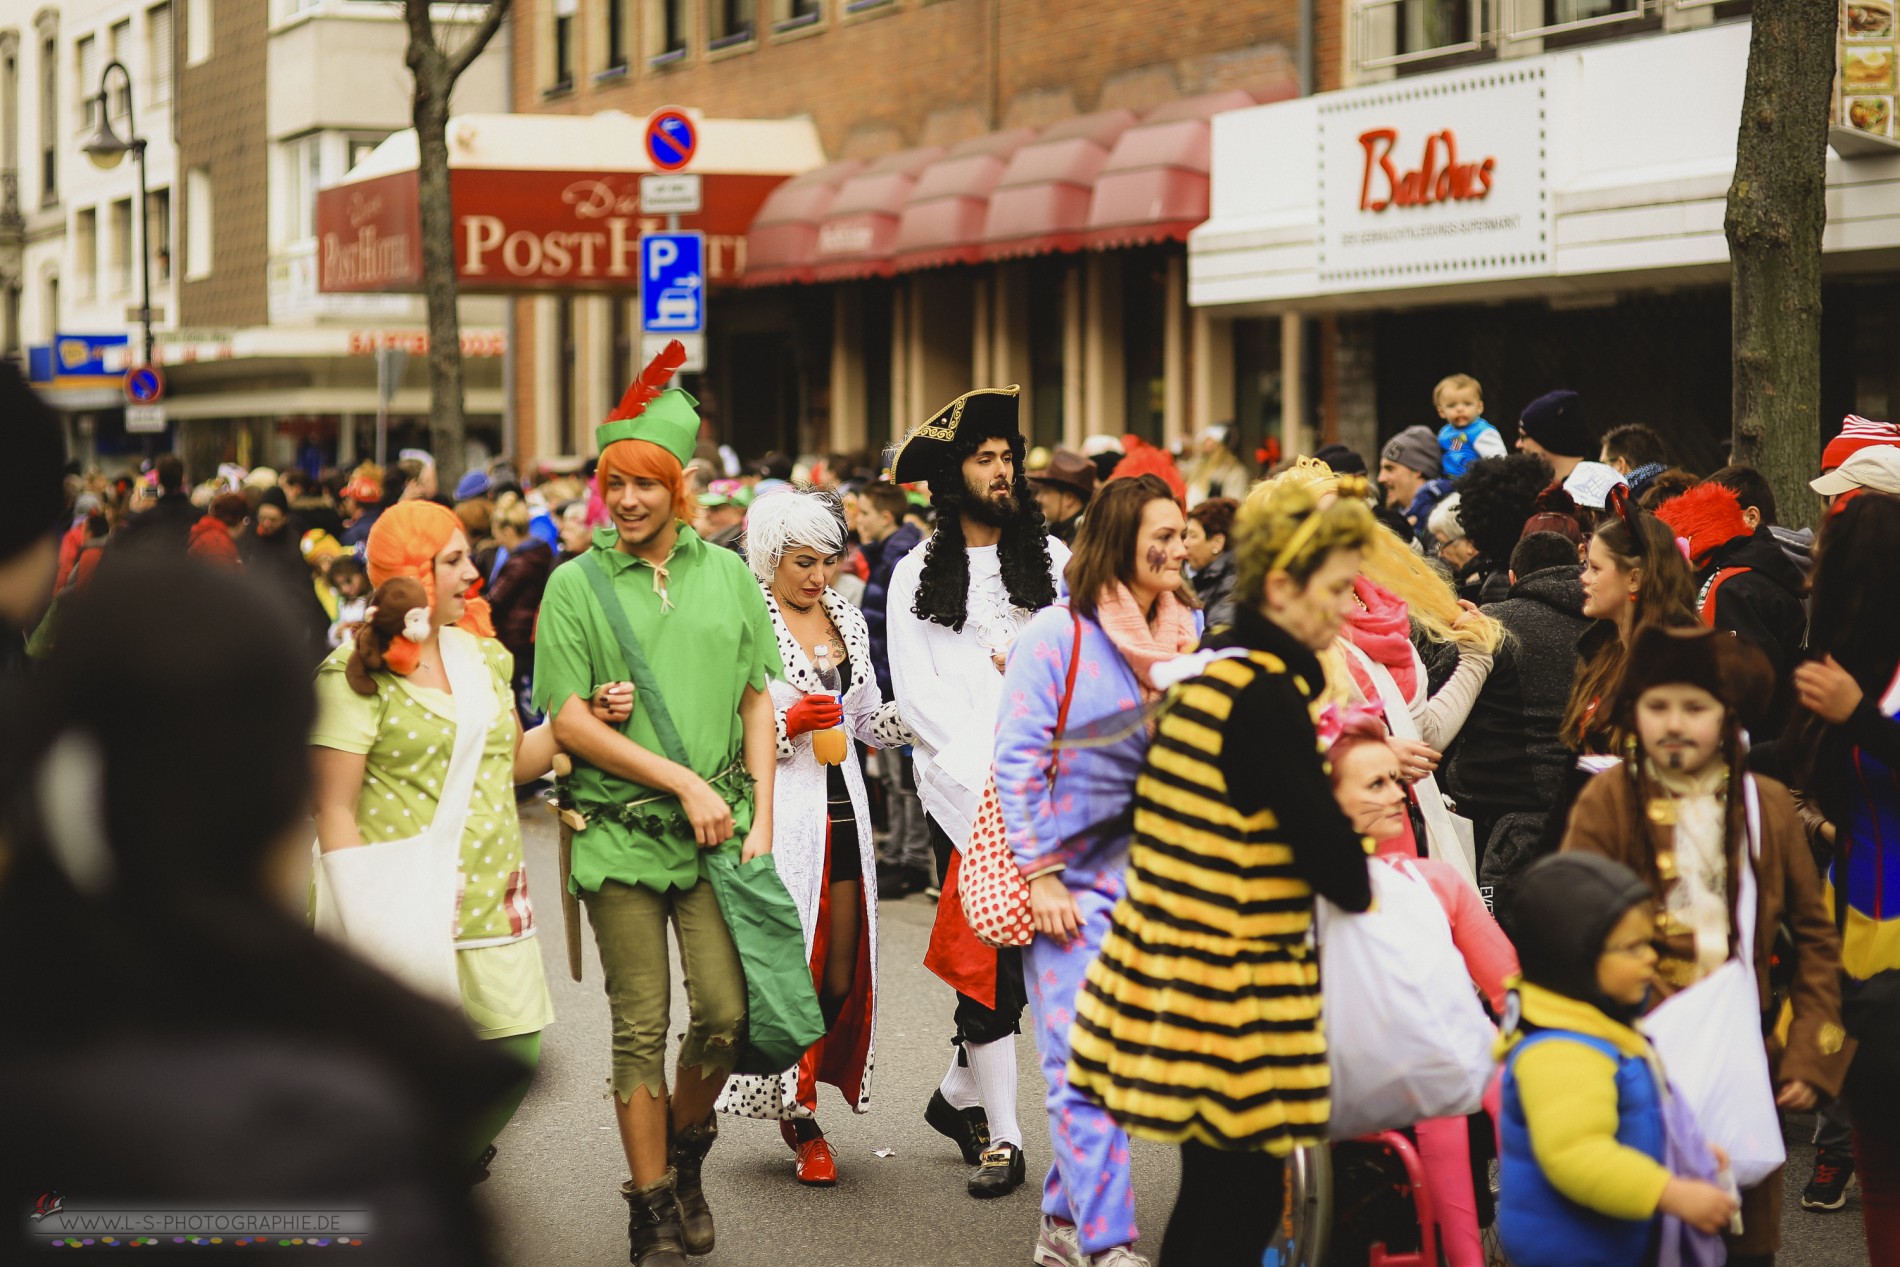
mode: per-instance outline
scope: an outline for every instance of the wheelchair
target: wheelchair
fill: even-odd
[[[1412,1135],[1396,1129],[1328,1145],[1298,1149],[1287,1159],[1283,1219],[1263,1258],[1263,1267],[1442,1267],[1445,1261],[1439,1246],[1432,1189]],[[1496,1233],[1497,1161],[1486,1154],[1477,1186],[1480,1222],[1486,1267],[1508,1267]]]

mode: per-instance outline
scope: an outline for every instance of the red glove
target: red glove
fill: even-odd
[[[802,697],[787,710],[785,720],[787,736],[792,739],[803,734],[838,727],[842,721],[842,707],[838,698],[830,694],[808,694]]]

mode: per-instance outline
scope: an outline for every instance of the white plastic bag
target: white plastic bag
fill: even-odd
[[[1331,1137],[1337,1140],[1410,1125],[1425,1119],[1466,1115],[1477,1111],[1492,1068],[1496,1032],[1478,1001],[1465,964],[1452,942],[1449,922],[1428,883],[1406,860],[1377,860],[1370,867],[1374,906],[1363,914],[1345,913],[1322,900],[1318,903],[1321,975],[1332,1090]]]
[[[1743,1189],[1760,1183],[1785,1162],[1786,1154],[1762,1034],[1760,1003],[1752,960],[1756,925],[1756,883],[1752,865],[1744,865],[1737,879],[1736,928],[1741,954],[1697,983],[1666,1000],[1642,1020],[1642,1027],[1655,1045],[1669,1079],[1693,1113],[1707,1140],[1729,1152],[1733,1177]],[[1759,797],[1751,775],[1744,783],[1751,860],[1759,854]]]

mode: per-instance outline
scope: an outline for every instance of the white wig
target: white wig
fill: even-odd
[[[827,556],[843,552],[845,532],[841,508],[834,494],[786,490],[771,493],[755,501],[748,511],[745,528],[747,560],[756,577],[769,582],[785,552],[800,545]]]
[[[1447,542],[1463,539],[1467,535],[1461,521],[1461,493],[1453,492],[1437,504],[1428,520],[1428,530],[1434,533],[1442,533]]]

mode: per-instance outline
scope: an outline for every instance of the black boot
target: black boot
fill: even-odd
[[[704,1159],[718,1136],[716,1118],[710,1118],[704,1123],[679,1130],[673,1136],[669,1151],[669,1165],[677,1174],[676,1192],[683,1243],[687,1253],[696,1256],[708,1254],[713,1250],[715,1241],[714,1220],[703,1191],[702,1170]]]
[[[630,1263],[637,1267],[687,1267],[676,1189],[676,1174],[670,1167],[661,1178],[644,1187],[635,1188],[630,1180],[623,1183],[621,1192],[629,1207]]]

